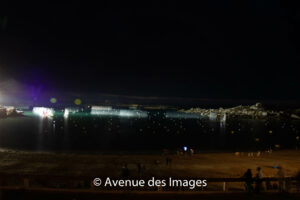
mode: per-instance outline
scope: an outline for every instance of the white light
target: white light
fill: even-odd
[[[125,110],[120,110],[119,115],[122,117],[133,117],[134,115],[134,113],[128,110],[129,111]]]
[[[210,112],[209,117],[210,120],[216,120],[217,118],[217,114],[212,112]]]
[[[133,117],[146,118],[148,115],[146,111],[136,110],[117,109],[113,109],[110,107],[92,106],[91,113],[93,115],[111,116],[126,117]]]
[[[34,107],[33,109],[33,113],[42,117],[53,117],[54,113],[54,110],[52,108],[40,107]]]
[[[92,106],[92,110],[106,110],[104,111],[112,110],[112,107],[108,106]]]
[[[65,108],[64,113],[64,117],[67,118],[68,118],[68,117],[70,113],[74,114],[80,111],[79,110],[78,108]]]
[[[65,109],[64,114],[64,118],[68,118],[69,114],[69,110],[67,109]]]
[[[144,118],[148,116],[147,112],[138,110],[120,110],[119,112],[119,116],[124,117],[139,117]]]
[[[118,116],[119,114],[120,113],[116,110],[101,110],[93,109],[92,107],[91,113],[92,115],[96,115],[109,116]]]

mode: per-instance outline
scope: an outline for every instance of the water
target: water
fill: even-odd
[[[168,149],[175,150],[184,146],[197,150],[206,151],[244,151],[265,150],[269,148],[292,149],[300,147],[299,131],[300,125],[300,121],[236,119],[227,119],[227,122],[213,121],[209,120],[198,115],[190,115],[167,110],[149,111],[115,110],[112,112],[101,114],[87,112],[71,113],[67,116],[62,112],[56,112],[53,118],[44,118],[35,115],[30,111],[25,112],[23,117],[0,119],[0,148],[5,148],[19,150],[44,151],[66,151],[70,152],[85,151],[101,152],[102,151],[133,151],[137,152],[152,151],[160,151],[163,149]]]

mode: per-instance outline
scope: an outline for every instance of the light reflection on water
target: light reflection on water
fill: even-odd
[[[251,150],[265,150],[269,148],[294,148],[299,147],[299,130],[300,126],[299,121],[269,120],[235,119],[228,119],[225,121],[209,120],[196,114],[189,114],[163,110],[157,111],[129,110],[121,109],[109,109],[95,111],[90,113],[84,112],[70,111],[67,116],[64,111],[56,111],[54,117],[40,117],[35,115],[31,112],[24,112],[25,117],[0,119],[0,148],[5,148],[44,151],[86,151],[119,150],[138,150],[142,151],[151,150],[173,149],[180,148],[185,145],[195,149],[204,150],[228,150],[232,151]]]

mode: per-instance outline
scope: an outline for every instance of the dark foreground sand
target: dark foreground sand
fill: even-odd
[[[13,190],[11,191],[7,191],[2,191],[0,194],[0,199],[10,199],[14,200],[19,199],[26,199],[35,200],[33,199],[41,200],[39,199],[47,200],[54,199],[77,200],[90,200],[94,199],[115,200],[131,200],[135,199],[152,200],[179,200],[198,199],[206,200],[210,199],[217,200],[229,200],[233,199],[240,200],[269,200],[267,199],[276,200],[296,200],[300,199],[300,195],[296,193],[292,194],[284,193],[286,194],[272,193],[253,194],[241,193],[194,193],[172,192],[148,192],[150,193],[142,192],[129,192],[97,193],[90,193],[66,192],[62,193],[58,192],[36,191],[17,191]]]
[[[220,177],[241,177],[248,168],[251,168],[254,174],[256,169],[259,165],[264,172],[265,176],[272,177],[276,175],[277,171],[273,166],[282,166],[285,172],[286,176],[294,176],[300,169],[300,151],[276,151],[271,154],[265,152],[260,156],[249,157],[246,153],[238,156],[233,153],[206,153],[196,154],[192,156],[188,155],[173,155],[169,156],[172,160],[172,164],[167,166],[165,160],[167,156],[161,155],[135,155],[131,154],[121,155],[103,155],[99,154],[95,155],[79,154],[43,153],[16,151],[0,150],[0,173],[15,174],[49,175],[94,176],[107,176],[116,177],[120,176],[123,163],[127,163],[130,171],[130,175],[134,177],[138,176],[137,169],[137,162],[143,164],[142,176],[153,176],[157,177],[164,176],[171,176],[184,178],[195,177],[211,178]]]

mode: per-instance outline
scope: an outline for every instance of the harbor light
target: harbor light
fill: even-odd
[[[40,116],[45,118],[48,117],[53,117],[54,113],[54,110],[52,108],[40,107],[34,107],[33,109],[33,113]]]

